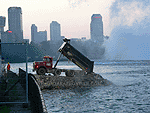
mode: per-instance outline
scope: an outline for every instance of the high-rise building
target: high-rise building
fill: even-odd
[[[46,31],[41,31],[37,32],[37,36],[36,37],[35,42],[39,43],[45,41],[47,41],[47,31],[45,30]]]
[[[50,40],[54,41],[59,40],[61,40],[61,31],[60,24],[56,21],[52,21],[52,23],[50,23]]]
[[[8,10],[8,23],[9,31],[13,31],[11,32],[15,35],[16,39],[16,42],[22,42],[23,40],[23,33],[22,18],[22,11],[20,7],[9,7]]]
[[[1,35],[4,31],[5,22],[6,18],[2,16],[0,16],[0,44],[1,42],[1,36],[3,35]],[[2,66],[1,57],[2,59],[1,54],[2,54],[1,49],[1,43],[0,45],[0,78],[2,75]]]
[[[102,16],[99,14],[93,14],[91,18],[90,30],[91,36],[91,40],[93,41],[97,41],[103,43],[104,39],[103,38],[103,27]]]
[[[37,26],[34,24],[32,24],[31,29],[31,41],[34,42],[35,42],[36,35],[37,33]]]
[[[4,16],[0,16],[0,38],[1,40],[1,35],[4,31],[5,22],[6,18]]]

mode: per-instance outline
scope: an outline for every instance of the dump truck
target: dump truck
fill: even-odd
[[[60,53],[60,54],[57,60],[55,65],[53,67],[53,58],[49,56],[45,56],[43,57],[43,61],[41,62],[34,62],[33,65],[33,71],[37,71],[35,72],[39,75],[45,75],[45,73],[51,73],[55,76],[58,76],[62,73],[60,72],[65,72],[65,75],[69,77],[74,77],[75,70],[67,69],[62,69],[56,68],[57,65],[60,59],[62,54],[71,61],[84,71],[84,72],[88,74],[93,72],[93,69],[94,61],[91,61],[76,49],[72,46],[71,47],[70,41],[71,40],[66,38],[62,40],[64,41],[64,42],[58,50]]]

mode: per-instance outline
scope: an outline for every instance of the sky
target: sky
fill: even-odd
[[[101,14],[102,16],[103,25],[104,31],[104,35],[110,35],[110,31],[108,31],[109,23],[109,9],[114,0],[0,0],[0,16],[5,16],[6,18],[6,25],[4,29],[5,31],[8,30],[8,8],[11,7],[15,6],[23,8],[22,9],[23,29],[23,34],[25,39],[30,39],[31,42],[31,25],[34,24],[38,27],[38,31],[47,31],[47,36],[49,41],[50,39],[50,23],[53,21],[57,21],[61,26],[61,36],[64,36],[68,38],[77,38],[86,37],[88,40],[90,37],[90,28],[91,16],[94,14]]]

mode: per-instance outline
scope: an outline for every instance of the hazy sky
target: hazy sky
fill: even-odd
[[[9,29],[8,28],[8,8],[14,6],[21,7],[22,9],[23,26],[23,30],[24,38],[31,39],[31,24],[36,24],[37,28],[38,26],[38,31],[42,31],[47,30],[48,40],[50,39],[50,24],[52,21],[56,21],[61,24],[61,35],[67,37],[80,38],[86,36],[84,37],[90,38],[90,26],[91,18],[92,14],[101,14],[103,18],[102,18],[104,29],[104,35],[109,35],[110,31],[108,30],[109,24],[109,9],[114,0],[0,0],[0,16],[5,16],[6,18],[6,23],[5,30]]]

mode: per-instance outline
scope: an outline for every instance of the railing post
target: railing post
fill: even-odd
[[[26,41],[26,100],[28,104],[28,58],[27,51],[28,45]]]

